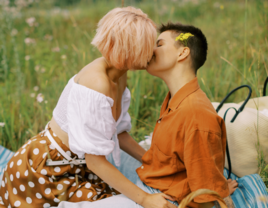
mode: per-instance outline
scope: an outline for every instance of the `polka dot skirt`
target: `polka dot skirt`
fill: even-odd
[[[65,159],[51,143],[49,139],[41,132],[36,136],[27,141],[13,156],[5,168],[2,181],[0,181],[0,207],[24,207],[44,208],[52,206],[57,206],[60,201],[68,201],[72,202],[87,201],[94,201],[109,197],[120,193],[104,182],[84,165],[74,165],[50,166],[46,166],[46,160],[51,159],[54,161]],[[61,140],[49,129],[51,134],[55,140],[64,151],[73,158],[76,156],[67,146],[63,144]]]

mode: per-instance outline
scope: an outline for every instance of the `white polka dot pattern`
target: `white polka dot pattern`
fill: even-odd
[[[20,166],[22,164],[22,160],[20,160],[22,159],[18,160],[17,165],[18,166]]]
[[[30,204],[32,203],[32,199],[29,197],[27,197],[26,200],[27,203]]]
[[[7,201],[8,197],[8,190],[5,194],[5,198]]]
[[[58,198],[54,198],[54,202],[57,203],[61,202],[60,201]]]
[[[69,200],[69,198],[73,201],[90,201],[97,200],[101,194],[105,192],[110,194],[111,192],[107,184],[104,188],[100,188],[99,183],[105,183],[97,176],[83,165],[76,165],[62,166],[60,165],[48,168],[45,163],[46,158],[50,158],[55,161],[62,159],[62,155],[54,150],[53,154],[47,153],[47,147],[54,149],[53,144],[51,146],[45,135],[42,139],[39,135],[34,143],[32,138],[21,150],[16,153],[17,157],[13,156],[13,157],[5,168],[9,171],[8,175],[4,175],[3,180],[0,180],[0,188],[4,190],[0,195],[6,203],[4,207],[50,207],[50,204],[56,206],[62,200]],[[69,150],[65,153],[71,156],[71,152]],[[83,177],[84,173],[88,174],[86,179]],[[94,184],[97,184],[98,189]],[[29,142],[31,145],[27,146]]]
[[[39,149],[37,148],[36,147],[33,151],[34,154],[37,155],[39,154]]]
[[[16,196],[17,192],[17,190],[14,186],[13,190],[13,194],[15,194]]]
[[[62,182],[66,184],[69,185],[70,183],[70,182],[65,180],[65,181]]]
[[[55,172],[59,173],[61,171],[60,167],[55,167],[54,170]]]
[[[51,189],[50,188],[46,188],[45,190],[45,194],[47,194],[47,195],[51,193]]]
[[[19,207],[21,204],[21,202],[20,201],[16,201],[14,204],[15,207]]]
[[[50,204],[48,203],[46,203],[42,206],[45,208],[49,208],[50,206]]]
[[[63,189],[63,185],[62,184],[58,184],[57,187],[58,190],[62,190]]]
[[[93,179],[93,174],[89,174],[88,179],[91,180]]]
[[[20,176],[20,172],[17,172],[16,175],[16,176],[19,180]]]
[[[90,184],[89,182],[85,184],[85,186],[87,189],[91,187],[91,182]]]
[[[42,175],[47,175],[47,171],[44,169],[42,169],[41,172]]]
[[[41,184],[45,184],[45,179],[41,177],[38,179],[39,184],[40,183]]]
[[[75,172],[77,174],[82,170],[78,168],[77,168]]]
[[[33,162],[30,158],[29,161],[30,166],[34,165],[33,164]]]
[[[87,198],[92,198],[90,197],[94,194],[91,192],[89,192],[87,196]]]
[[[33,182],[29,181],[28,184],[32,189],[35,185]]]
[[[50,146],[49,144],[49,148],[53,150],[54,149],[56,148],[51,144]]]
[[[24,185],[20,185],[20,189],[23,193],[25,190],[25,186]]]
[[[39,199],[43,198],[41,197],[43,196],[39,193],[36,193],[36,197]]]
[[[82,191],[80,190],[76,192],[76,195],[79,199],[82,195]]]

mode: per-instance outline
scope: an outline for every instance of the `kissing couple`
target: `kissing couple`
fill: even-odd
[[[63,207],[74,208],[78,207],[99,208],[109,207],[118,208],[176,208],[188,194],[199,189],[209,189],[217,192],[225,201],[229,208],[234,207],[230,194],[234,191],[237,185],[236,181],[227,181],[223,175],[226,144],[226,131],[223,119],[218,116],[206,94],[200,89],[196,75],[199,68],[205,63],[207,56],[207,40],[201,30],[193,26],[175,23],[162,24],[158,29],[160,34],[157,39],[157,31],[155,23],[142,11],[133,7],[111,9],[99,22],[96,34],[91,42],[103,55],[87,65],[71,78],[66,85],[53,112],[53,117],[42,132],[27,141],[14,155],[5,168],[0,195],[5,207]],[[156,122],[150,149],[146,152],[128,133],[131,129],[131,119],[128,113],[131,96],[127,84],[127,73],[129,69],[146,69],[149,74],[161,78],[168,87],[169,91],[162,105],[159,118]],[[201,208],[219,206],[214,195],[201,195],[190,201],[189,207]]]

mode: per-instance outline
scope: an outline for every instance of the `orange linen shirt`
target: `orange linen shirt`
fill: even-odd
[[[216,191],[223,199],[229,195],[228,183],[223,174],[225,158],[226,138],[226,133],[225,124],[222,118],[218,116],[210,101],[204,92],[200,88],[196,77],[177,92],[168,104],[170,97],[170,92],[166,97],[162,105],[160,113],[160,117],[157,121],[153,134],[151,147],[142,158],[143,165],[136,170],[141,180],[147,185],[157,189],[175,198],[178,203],[185,197],[192,192],[204,188]],[[198,207],[198,203],[203,203],[217,200],[215,197],[208,195],[202,195],[195,198],[189,207]]]

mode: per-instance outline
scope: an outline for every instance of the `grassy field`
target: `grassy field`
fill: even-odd
[[[15,151],[27,140],[43,129],[45,125],[51,118],[53,110],[61,93],[69,78],[79,71],[82,67],[101,55],[90,43],[95,33],[96,25],[99,19],[111,9],[121,5],[121,1],[103,0],[82,0],[72,4],[65,4],[66,1],[10,1],[9,6],[5,6],[5,1],[0,0],[1,5],[0,12],[0,122],[0,144]],[[221,0],[217,1],[209,0],[145,0],[139,1],[125,0],[125,6],[131,5],[140,8],[145,12],[158,24],[167,22],[168,20],[181,22],[187,24],[192,24],[202,29],[208,39],[209,49],[208,59],[206,63],[198,72],[198,76],[201,87],[207,94],[211,101],[221,101],[228,92],[239,85],[248,84],[253,88],[253,97],[262,96],[263,83],[268,74],[268,32],[268,2],[261,0],[239,0],[235,1]],[[159,115],[159,109],[168,90],[164,83],[158,78],[150,76],[144,71],[129,71],[128,76],[128,85],[132,93],[132,99],[130,110],[133,126],[131,133],[136,140],[140,141],[153,130],[155,122]],[[246,98],[247,90],[238,93],[228,101],[239,102]],[[268,173],[263,170],[266,164],[260,159],[263,179],[267,183]]]

